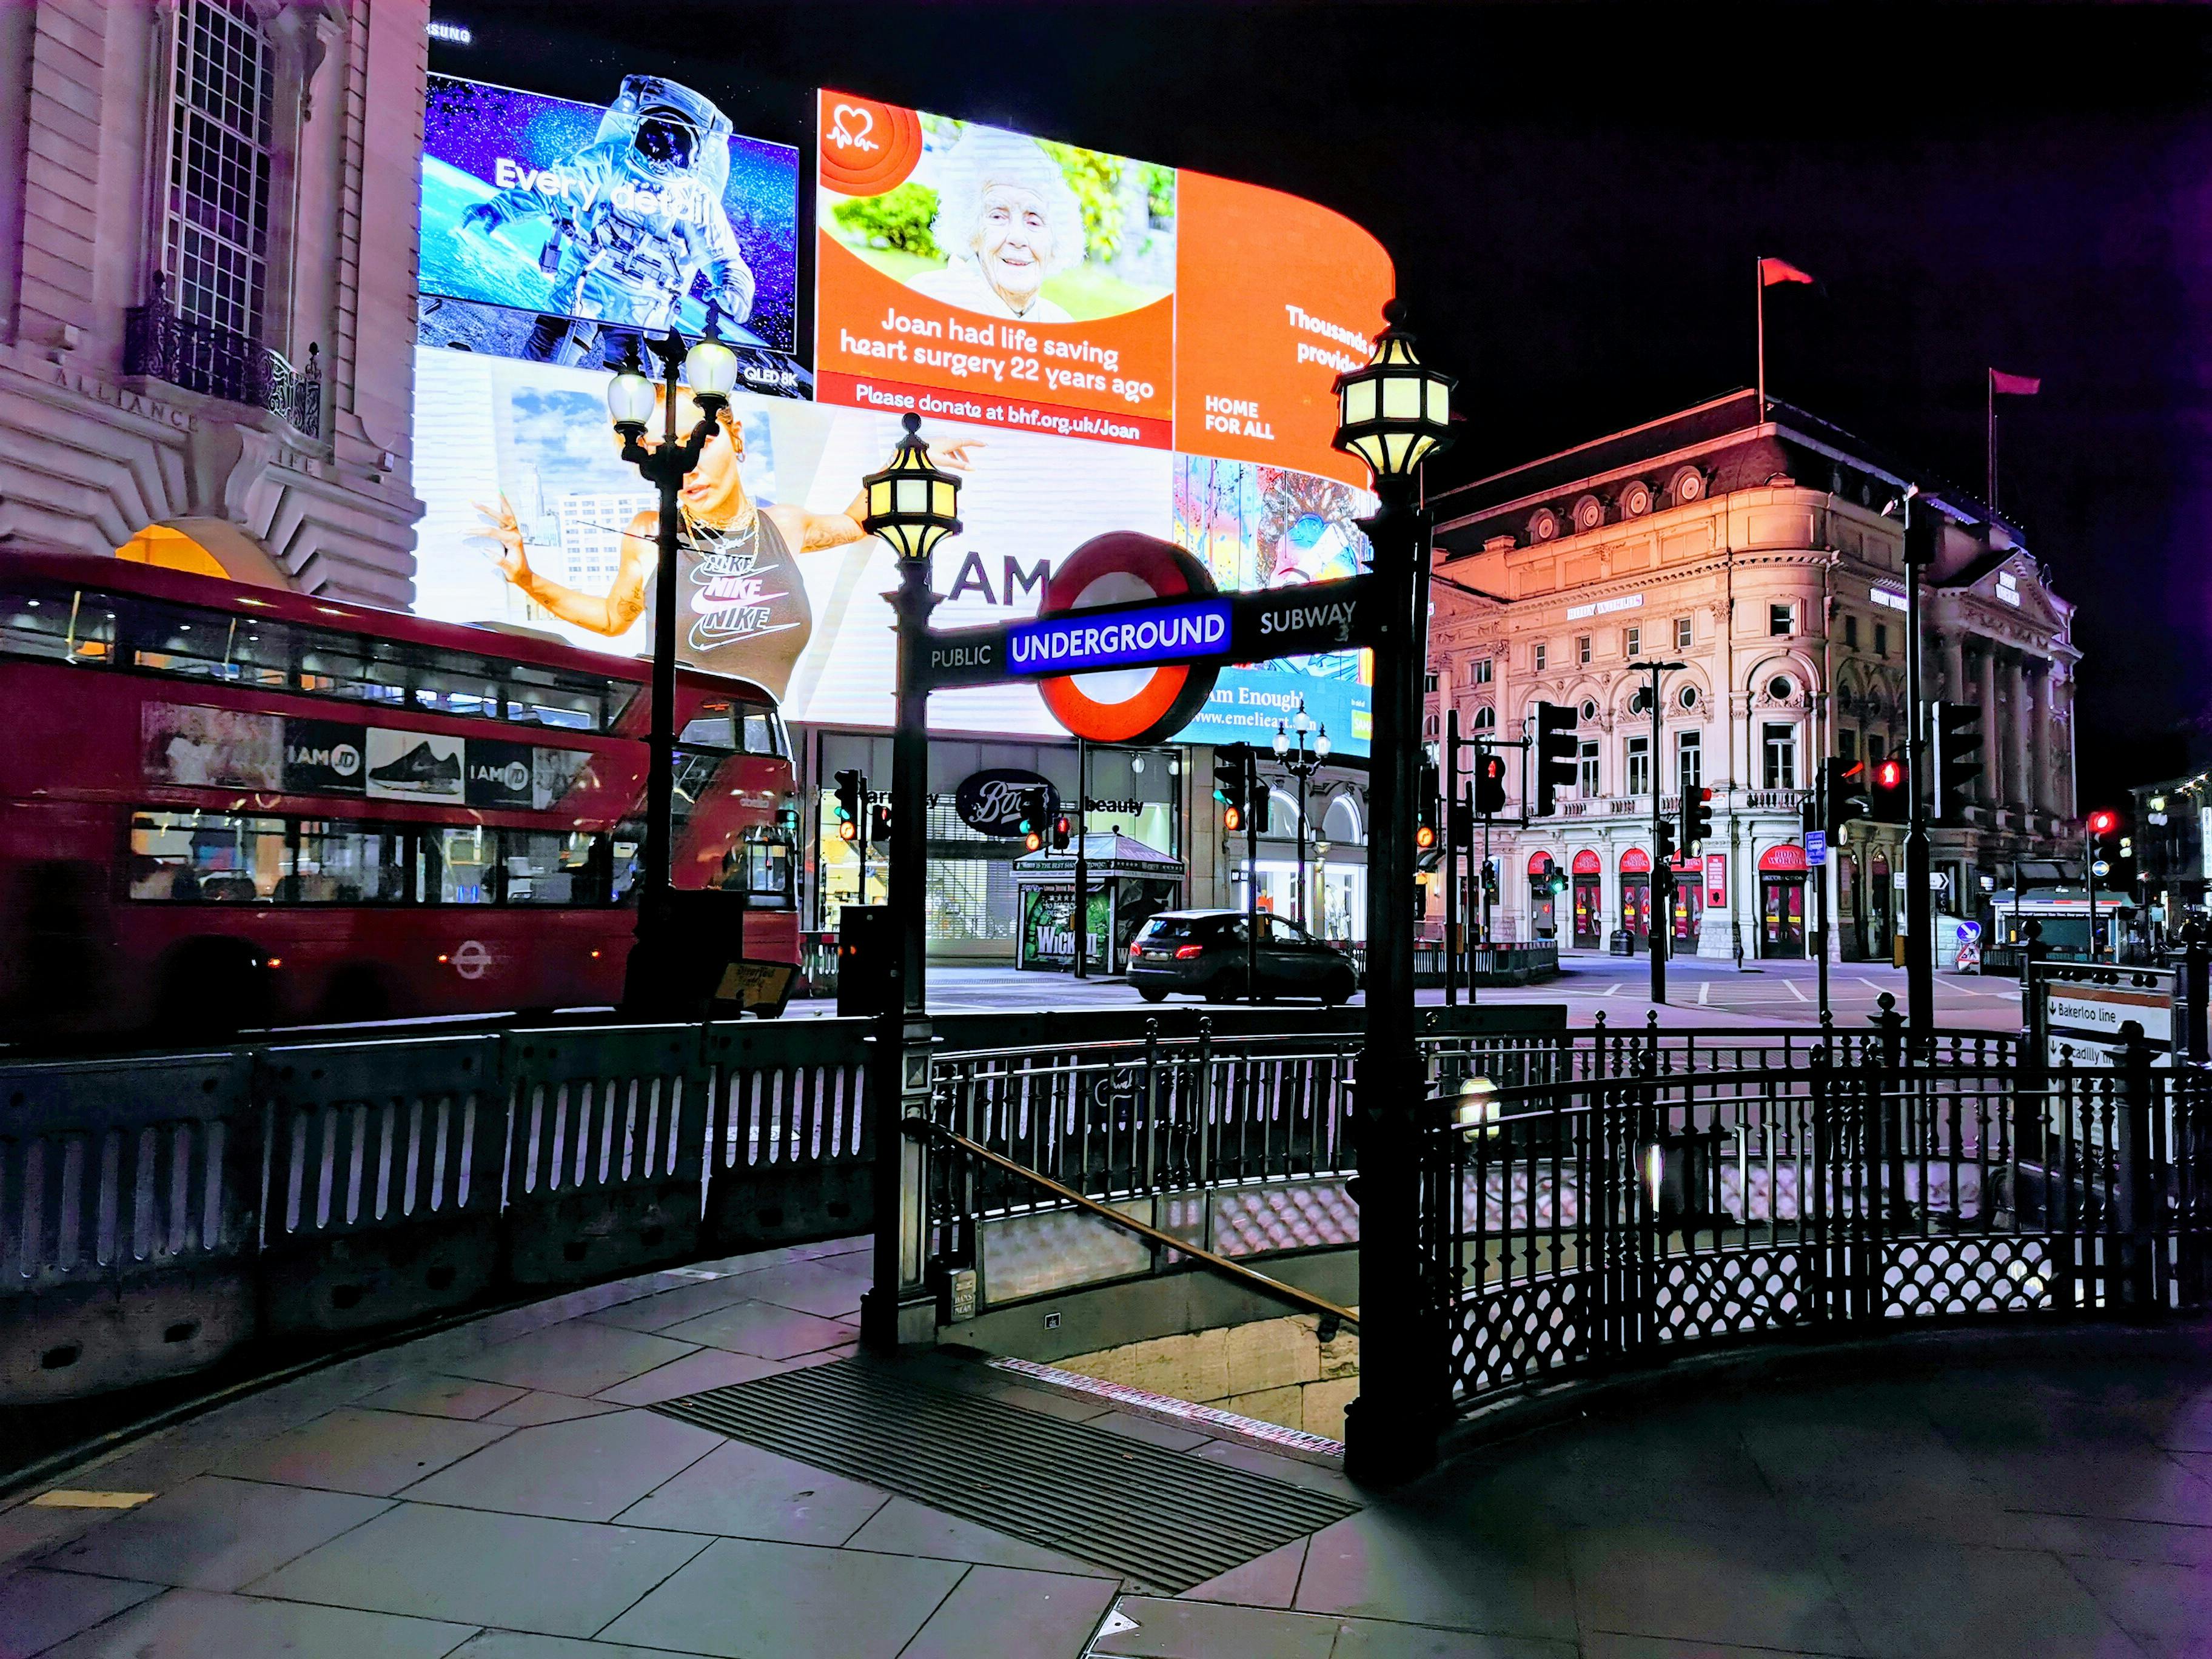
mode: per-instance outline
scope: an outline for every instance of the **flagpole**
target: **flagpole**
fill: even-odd
[[[1763,424],[1765,417],[1764,338],[1764,295],[1765,287],[1763,259],[1755,255],[1754,264],[1755,306],[1757,319],[1756,406],[1755,424]]]
[[[1993,514],[1997,511],[1996,455],[1994,406],[1994,369],[1985,369],[1985,380],[1987,413],[1986,431],[1986,479],[1988,503]]]

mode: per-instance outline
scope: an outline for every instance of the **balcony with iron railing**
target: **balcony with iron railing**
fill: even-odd
[[[179,317],[168,304],[162,274],[154,274],[149,301],[125,310],[124,373],[170,384],[195,393],[270,411],[307,438],[321,437],[321,373],[318,348],[311,343],[305,365],[296,366],[253,337],[205,322]]]

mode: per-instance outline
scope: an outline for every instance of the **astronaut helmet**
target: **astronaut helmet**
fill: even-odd
[[[603,117],[599,136],[601,140],[625,135],[631,143],[628,162],[644,175],[661,180],[700,174],[717,190],[727,167],[727,140],[732,130],[729,118],[705,95],[659,76],[636,74],[624,78],[619,95]]]

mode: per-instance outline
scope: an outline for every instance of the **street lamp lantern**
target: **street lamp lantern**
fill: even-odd
[[[1273,739],[1273,752],[1279,757],[1287,755],[1290,746],[1290,738],[1283,722],[1279,720],[1277,732]]]
[[[1340,423],[1333,447],[1361,459],[1377,479],[1409,477],[1428,456],[1449,446],[1450,392],[1456,380],[1423,367],[1415,353],[1412,336],[1400,326],[1404,316],[1403,301],[1394,299],[1383,308],[1387,328],[1376,337],[1368,365],[1338,375]]]
[[[610,384],[607,395],[609,411],[617,431],[627,441],[641,440],[653,413],[656,396],[653,382],[647,376],[638,354],[636,336],[629,338],[624,362]]]
[[[910,412],[902,417],[903,433],[886,468],[863,479],[867,506],[862,528],[888,542],[902,561],[916,562],[927,559],[942,539],[963,528],[957,514],[960,479],[931,464],[927,446],[918,435],[920,416]]]
[[[719,338],[711,324],[706,334],[691,346],[684,359],[684,377],[702,412],[717,416],[736,386],[739,365],[735,352]]]
[[[1296,730],[1302,734],[1312,730],[1314,726],[1314,723],[1307,713],[1302,698],[1294,717],[1294,723]]]
[[[1315,742],[1316,753],[1320,758],[1326,760],[1330,753],[1332,746],[1324,725],[1320,728]]]

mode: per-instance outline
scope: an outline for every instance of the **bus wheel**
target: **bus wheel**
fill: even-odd
[[[172,1041],[190,1042],[234,1036],[240,1030],[266,1025],[271,1013],[268,971],[251,945],[234,939],[206,938],[180,943],[166,958],[159,980],[156,1024],[161,1035]]]

